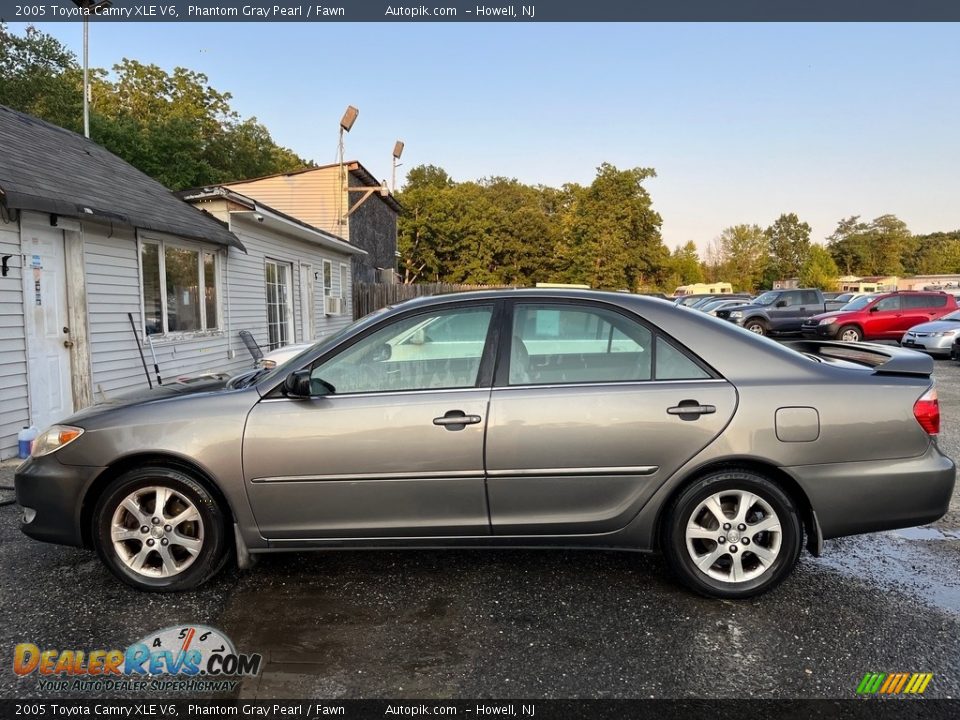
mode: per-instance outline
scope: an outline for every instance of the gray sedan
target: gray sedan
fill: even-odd
[[[95,548],[115,576],[142,590],[167,591],[195,588],[231,560],[246,568],[255,554],[313,549],[463,546],[581,547],[662,552],[678,578],[695,591],[714,597],[743,598],[768,590],[789,575],[804,547],[817,556],[825,538],[928,523],[946,512],[955,481],[955,464],[938,449],[939,412],[930,357],[893,347],[809,341],[786,347],[722,321],[656,300],[623,294],[568,290],[517,290],[421,298],[372,315],[271,370],[263,370],[217,391],[138,398],[90,407],[46,431],[15,476],[25,533],[40,540]]]
[[[903,346],[922,351],[938,356],[949,357],[955,341],[960,335],[960,310],[948,314],[934,321],[924,323],[911,327],[903,336],[901,342]]]

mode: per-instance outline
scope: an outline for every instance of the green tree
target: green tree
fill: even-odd
[[[886,214],[867,223],[861,221],[857,215],[841,220],[833,234],[828,239],[828,248],[835,262],[843,273],[865,276],[880,275],[901,275],[905,269],[904,261],[909,259],[914,244],[908,226],[894,215]]]
[[[669,255],[660,235],[661,217],[652,209],[652,200],[643,185],[644,181],[655,176],[655,170],[648,168],[619,169],[605,162],[598,169],[596,177],[589,187],[568,186],[571,202],[560,259],[562,264],[557,273],[567,282],[584,283],[596,288],[636,290],[658,284],[661,280]]]
[[[178,67],[170,73],[158,67],[124,59],[109,76],[103,69],[91,69],[91,138],[139,169],[173,189],[229,181],[301,168],[308,163],[291,151],[275,144],[266,128],[254,118],[242,119],[230,106],[231,95],[213,89],[204,74]],[[29,26],[22,36],[12,33],[0,22],[0,103],[75,131],[82,130],[82,74],[73,53],[53,37]]]
[[[806,258],[800,270],[799,279],[801,287],[815,287],[824,290],[833,290],[836,286],[836,282],[839,275],[839,271],[836,263],[828,250],[820,245],[815,244],[810,247]]]
[[[0,22],[0,104],[40,117],[63,127],[76,131],[82,130],[82,73],[72,52],[58,40],[29,25],[22,35],[11,33],[5,23]]]
[[[960,231],[949,233],[940,232],[922,236],[914,236],[910,255],[904,261],[906,272],[913,274],[950,274],[960,272]]]
[[[666,270],[666,275],[663,282],[663,288],[672,290],[678,286],[702,282],[704,281],[704,270],[696,246],[693,241],[689,241],[683,246],[677,246],[671,255]]]
[[[714,261],[721,275],[720,280],[732,283],[735,289],[750,292],[755,291],[759,286],[765,270],[769,263],[769,242],[766,234],[760,226],[743,224],[726,228],[722,233],[716,246]]]
[[[794,213],[785,214],[780,216],[765,232],[769,242],[769,254],[770,258],[769,269],[771,279],[776,280],[797,277],[802,266],[807,256],[810,246],[811,227],[805,222],[801,222],[798,216]]]

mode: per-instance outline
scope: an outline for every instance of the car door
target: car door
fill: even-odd
[[[783,332],[800,331],[802,324],[802,314],[801,307],[802,293],[798,291],[788,291],[782,293],[769,312],[773,321],[772,325],[774,329]]]
[[[517,300],[503,330],[495,385],[491,398],[486,444],[487,486],[494,535],[605,533],[624,527],[665,479],[713,440],[732,417],[736,406],[736,390],[666,337],[634,317],[611,306],[584,301],[560,303]]]
[[[947,310],[947,294],[923,294],[905,294],[901,296],[903,329],[905,331],[919,324],[929,322],[938,318],[945,314]]]
[[[891,295],[877,301],[867,312],[867,316],[864,322],[864,338],[868,340],[873,339],[894,339],[899,340],[906,328],[902,328],[902,320],[901,299],[900,295]]]
[[[262,534],[269,539],[302,539],[476,535],[490,534],[484,483],[483,446],[496,337],[493,320],[496,303],[429,309],[392,319],[312,362],[308,368],[316,396],[298,400],[273,392],[255,406],[248,417],[243,446],[244,475],[251,506]]]

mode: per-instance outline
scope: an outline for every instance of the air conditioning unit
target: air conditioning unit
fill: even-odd
[[[329,316],[342,314],[343,310],[343,301],[341,297],[333,296],[326,296],[324,299],[324,314]]]

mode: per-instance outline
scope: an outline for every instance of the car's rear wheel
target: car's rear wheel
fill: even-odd
[[[699,593],[713,597],[734,599],[755,596],[776,586],[793,570],[802,546],[802,528],[797,510],[789,496],[770,480],[756,473],[740,470],[725,470],[710,474],[685,489],[671,505],[665,527],[663,549],[668,563],[683,583]]]
[[[223,565],[227,557],[225,520],[217,501],[207,489],[191,475],[179,469],[159,466],[144,466],[130,471],[117,478],[100,497],[94,512],[94,536],[96,549],[107,567],[120,579],[138,589],[152,591],[179,591],[194,588],[212,577]]]
[[[862,339],[862,332],[856,326],[848,325],[840,329],[837,336],[839,340],[846,342],[860,342]]]
[[[769,330],[766,323],[761,320],[752,319],[747,321],[744,327],[749,331],[759,335],[767,335]]]

